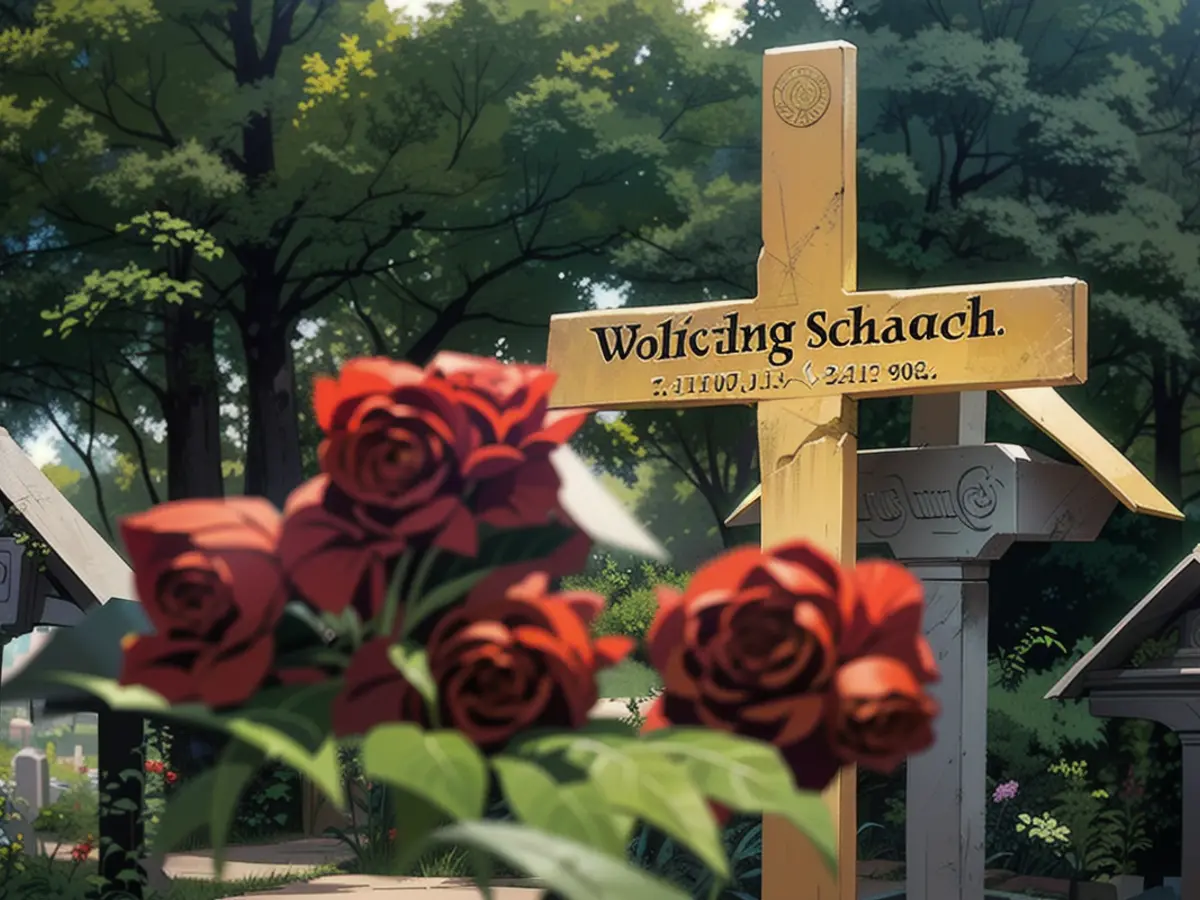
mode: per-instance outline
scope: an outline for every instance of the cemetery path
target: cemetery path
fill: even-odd
[[[401,878],[347,874],[318,877],[246,896],[290,900],[360,900],[415,900],[416,894],[438,900],[479,900],[482,894],[465,879],[444,877],[421,877]],[[299,880],[317,869],[347,861],[351,856],[343,844],[328,838],[300,838],[271,844],[234,846],[229,848],[222,881],[240,881],[294,874]],[[169,878],[209,880],[214,877],[211,852],[200,850],[191,852],[168,854],[163,867]],[[861,864],[858,900],[886,900],[903,890],[903,882],[871,877],[878,865]],[[498,882],[493,891],[495,900],[540,900],[542,893],[540,889],[513,883]],[[69,859],[71,848],[64,844],[57,848],[56,856]],[[49,854],[55,850],[54,842],[42,841],[41,852]]]

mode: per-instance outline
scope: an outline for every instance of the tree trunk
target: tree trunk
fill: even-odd
[[[257,293],[246,297],[251,314],[242,335],[246,366],[248,409],[249,415],[246,455],[245,492],[249,495],[264,496],[281,508],[289,493],[302,482],[303,472],[300,446],[295,369],[290,337],[291,328],[277,323],[273,314],[279,307],[278,288],[274,298]],[[260,314],[270,311],[270,318]]]
[[[221,397],[215,348],[215,324],[211,316],[202,314],[185,304],[168,307],[165,329],[166,366],[166,388],[163,413],[166,423],[168,499],[175,500],[224,496],[221,443],[220,408]],[[176,745],[171,755],[171,766],[186,780],[211,765],[220,741],[218,735],[199,729],[179,726],[175,732]]]
[[[1177,506],[1181,506],[1183,494],[1182,475],[1183,414],[1188,392],[1176,363],[1164,360],[1154,360],[1152,374],[1152,389],[1154,416],[1154,479],[1157,486],[1169,500]],[[1183,523],[1159,518],[1160,545],[1164,563],[1174,564],[1184,552]]]
[[[144,774],[143,755],[144,723],[140,714],[103,709],[98,715],[98,775],[100,787],[99,820],[98,824],[100,861],[98,873],[103,880],[95,893],[102,900],[142,900],[146,886],[146,872],[142,863],[144,836]]]
[[[214,321],[184,304],[169,307],[165,326],[166,368],[166,387],[163,412],[166,425],[168,497],[172,500],[223,496],[222,447],[220,428],[220,391],[218,387]]]

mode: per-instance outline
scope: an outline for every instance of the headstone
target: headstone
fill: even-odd
[[[22,718],[12,718],[9,723],[9,735],[10,741],[23,747],[29,746],[32,741],[32,724],[28,719]]]
[[[73,764],[76,772],[81,772],[84,768],[86,764],[86,760],[83,746],[78,744],[75,746]]]
[[[45,752],[27,746],[14,756],[12,767],[14,776],[15,794],[21,811],[31,822],[35,820],[40,810],[51,802],[50,795],[49,765]]]

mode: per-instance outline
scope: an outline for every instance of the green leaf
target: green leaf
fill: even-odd
[[[332,702],[340,688],[339,681],[331,680],[313,685],[279,688],[258,693],[247,704],[228,714],[214,716],[222,729],[260,751],[269,759],[278,759],[309,779],[337,806],[344,806],[344,788],[338,756],[338,743],[331,736],[330,719]]]
[[[437,686],[430,671],[426,651],[419,645],[407,643],[390,647],[388,653],[390,660],[409,683],[421,694],[432,714],[437,711]]]
[[[153,843],[154,856],[162,856],[180,848],[189,837],[209,825],[212,811],[209,800],[213,797],[217,775],[215,768],[201,772],[181,784],[168,802],[158,822]]]
[[[585,731],[543,736],[537,740],[518,743],[515,748],[519,754],[543,762],[548,754],[585,768],[591,780],[610,805],[652,825],[688,848],[720,879],[729,879],[729,865],[721,842],[719,829],[708,803],[686,769],[664,756],[638,752],[638,737],[609,730],[598,730],[592,734]]]
[[[577,842],[509,822],[473,821],[460,823],[438,830],[431,838],[433,842],[485,852],[539,880],[547,890],[570,900],[690,900],[687,893],[629,864]]]
[[[368,778],[390,785],[421,798],[455,819],[469,819],[481,816],[485,806],[488,784],[487,766],[480,752],[460,733],[452,731],[427,732],[412,724],[390,724],[376,727],[364,739],[362,747],[363,770]]]
[[[615,814],[595,785],[587,780],[562,781],[554,777],[539,765],[518,757],[499,756],[491,760],[510,806],[519,820],[537,829],[583,843],[622,859],[626,856],[631,821],[625,816]]]
[[[394,827],[396,831],[393,862],[395,871],[408,871],[418,862],[430,835],[437,828],[446,824],[448,817],[442,808],[430,802],[427,797],[389,785],[388,792]]]
[[[235,740],[226,750],[213,771],[215,775],[209,806],[210,810],[209,831],[213,853],[215,876],[216,880],[220,880],[225,860],[225,850],[236,815],[239,800],[243,792],[263,763],[263,754],[256,748]]]
[[[797,790],[791,772],[777,748],[766,743],[715,730],[695,728],[678,728],[653,732],[645,736],[636,746],[635,753],[661,756],[673,764],[683,766],[704,795],[738,812],[775,814],[784,817],[809,838],[831,868],[836,869],[836,856],[834,826],[830,812],[818,793]]]
[[[18,672],[4,679],[4,695],[7,700],[41,699],[64,708],[88,706],[88,701],[96,694],[63,679],[63,675],[91,677],[115,681],[119,678],[123,658],[122,639],[131,634],[149,634],[152,629],[140,604],[128,599],[114,598],[102,606],[95,607],[86,614],[83,622],[72,627],[54,630],[39,652]]]
[[[638,731],[625,721],[613,719],[599,719],[588,721],[583,727],[569,731],[554,729],[538,729],[525,732],[515,737],[506,747],[506,754],[511,755],[515,753],[537,757],[542,757],[552,753],[565,751],[583,738],[600,741],[613,741],[619,743],[625,743],[638,738]]]

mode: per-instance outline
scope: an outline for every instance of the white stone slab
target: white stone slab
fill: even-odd
[[[15,795],[20,809],[30,822],[35,820],[40,810],[51,802],[51,795],[48,758],[44,752],[34,748],[26,747],[15,754],[12,765],[15,788]]]

